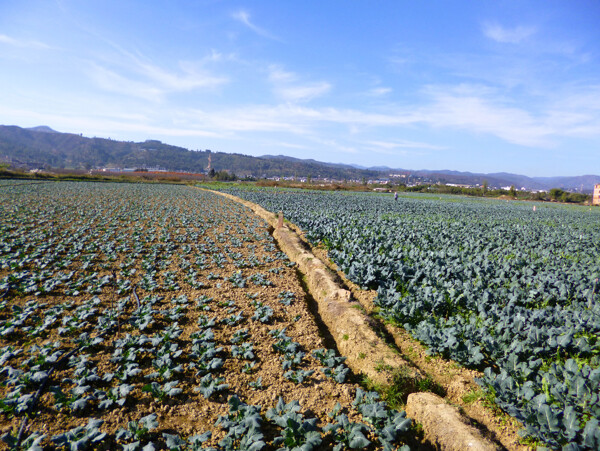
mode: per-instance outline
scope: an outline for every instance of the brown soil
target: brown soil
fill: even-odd
[[[94,295],[85,293],[90,284],[82,286],[82,295],[67,296],[63,287],[39,296],[11,291],[6,294],[7,308],[0,310],[0,321],[10,320],[13,307],[26,305],[31,301],[47,304],[28,318],[16,332],[0,337],[0,348],[10,347],[24,349],[23,353],[7,361],[5,367],[19,368],[35,351],[34,345],[43,346],[58,340],[64,353],[77,347],[75,341],[84,332],[97,337],[96,325],[100,312],[120,308],[119,323],[99,344],[77,353],[88,357],[88,369],[95,369],[100,377],[118,371],[118,364],[112,361],[117,341],[136,336],[159,337],[167,327],[178,324],[182,333],[172,341],[184,352],[174,360],[183,365],[183,370],[170,379],[179,381],[180,395],[160,399],[141,389],[151,381],[144,377],[155,371],[152,360],[157,357],[147,346],[139,352],[136,361],[142,371],[125,382],[134,386],[123,406],[102,410],[94,398],[81,410],[56,406],[56,397],[48,390],[43,392],[25,427],[23,438],[34,432],[47,435],[46,445],[52,436],[86,424],[91,417],[104,420],[101,430],[110,434],[151,413],[157,414],[160,426],[149,437],[160,443],[162,433],[178,434],[185,438],[211,429],[213,436],[204,446],[215,445],[226,433],[214,424],[220,416],[228,412],[227,399],[234,393],[247,404],[261,406],[262,415],[282,397],[285,402],[299,400],[304,416],[317,418],[320,427],[330,421],[328,414],[339,401],[352,421],[359,420],[351,405],[359,384],[352,382],[338,384],[323,374],[322,367],[310,353],[315,349],[335,346],[320,330],[311,310],[311,298],[305,293],[296,269],[282,260],[277,247],[271,243],[268,226],[245,208],[212,194],[204,199],[209,205],[198,205],[194,198],[158,199],[136,197],[123,201],[121,191],[104,193],[104,198],[74,191],[70,200],[75,209],[79,205],[77,222],[68,216],[54,217],[51,229],[56,237],[60,231],[64,240],[76,232],[75,228],[86,224],[87,244],[98,238],[102,242],[123,243],[127,246],[112,259],[109,250],[92,249],[92,267],[83,269],[84,252],[75,256],[65,271],[75,271],[76,278],[97,271],[100,276],[115,275],[120,279],[129,278],[138,298],[131,292],[119,296],[114,279]],[[186,363],[192,347],[192,334],[199,331],[198,320],[201,314],[215,319],[214,342],[220,347],[225,366],[214,375],[224,378],[229,388],[207,399],[195,390],[200,378]],[[277,341],[269,332],[282,329],[306,354],[297,369],[315,371],[301,384],[285,379],[281,355],[272,348]],[[249,340],[253,345],[255,367],[246,373],[242,369],[251,361],[233,357],[231,341],[235,333],[247,328]],[[157,260],[159,288],[149,292],[142,289],[143,259],[152,253],[153,246],[161,251]],[[97,312],[70,332],[60,334],[58,327],[69,324],[69,316],[95,296],[98,300]],[[158,296],[162,298],[154,304],[153,324],[143,330],[127,321],[141,304],[147,304],[147,296]],[[59,386],[66,395],[76,386],[73,366],[65,362],[52,374],[49,386]],[[118,208],[110,209],[109,204],[121,200],[124,209],[131,200],[141,204],[154,215],[150,221],[144,215],[119,217]],[[46,331],[32,337],[31,329],[39,326],[49,307],[71,304]],[[23,415],[0,414],[0,431],[16,435],[23,422]],[[199,222],[184,223],[164,210],[166,202],[182,211],[194,211]],[[267,324],[251,319],[255,311],[254,302],[261,302],[273,310],[273,317]],[[34,195],[23,200],[43,212],[47,205],[61,205],[62,199],[47,199]],[[116,379],[94,383],[90,392],[96,389],[108,390],[120,384]],[[186,281],[188,263],[196,270],[196,280],[204,285],[196,288]],[[171,271],[175,282],[180,288],[173,291],[166,290],[165,271]],[[229,279],[241,269],[246,286],[238,289]],[[210,211],[218,215],[217,225],[202,223],[201,216]],[[288,307],[279,301],[282,291],[294,292],[295,298]],[[238,267],[230,252],[239,252],[239,260],[254,261],[255,266]],[[270,285],[255,284],[250,277],[259,273],[269,280]],[[172,321],[165,312],[180,305],[180,318]],[[233,325],[227,325],[222,321],[241,312],[244,318]],[[135,274],[124,276],[122,265],[131,259]],[[143,243],[140,257],[130,257],[136,243]],[[4,399],[14,386],[0,386],[0,397]],[[107,441],[100,446],[111,450],[118,446],[115,441]],[[262,389],[252,389],[249,384],[262,379]],[[418,448],[428,446],[417,439],[411,445]],[[45,241],[37,243],[32,237],[32,252]],[[186,295],[188,302],[177,304],[180,295]],[[205,265],[194,264],[195,257],[203,258]],[[10,273],[10,269],[0,270],[0,279]],[[192,246],[191,254],[182,253],[184,246]],[[22,269],[36,270],[36,262]],[[33,393],[37,387],[29,385],[25,391]],[[211,299],[203,304],[196,302],[202,297]],[[164,243],[177,243],[170,251]],[[140,233],[148,240],[137,240],[136,235]],[[220,254],[224,255],[220,263],[213,258]],[[101,212],[88,218],[92,211]]]

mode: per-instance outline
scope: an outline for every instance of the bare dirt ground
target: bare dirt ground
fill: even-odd
[[[94,294],[85,292],[89,285],[81,285],[82,294],[68,296],[62,286],[39,296],[9,290],[3,294],[0,322],[5,325],[14,318],[16,310],[38,303],[38,308],[15,329],[0,336],[0,350],[21,350],[2,363],[0,398],[7,400],[16,385],[8,381],[10,369],[31,368],[41,349],[56,343],[63,356],[70,350],[77,350],[69,360],[57,365],[39,399],[26,416],[6,409],[0,416],[1,433],[16,436],[24,424],[23,438],[34,433],[47,435],[43,445],[48,449],[55,448],[52,437],[87,424],[90,418],[102,419],[101,431],[109,435],[94,447],[101,449],[117,449],[128,440],[116,438],[116,432],[150,414],[156,414],[159,426],[145,433],[142,440],[152,440],[158,449],[166,446],[162,434],[176,434],[184,439],[211,430],[212,436],[204,445],[216,446],[226,432],[215,423],[228,412],[228,399],[235,394],[248,405],[258,405],[263,416],[281,397],[286,403],[298,399],[305,418],[316,418],[319,428],[331,421],[329,414],[338,402],[352,421],[360,421],[360,416],[352,407],[359,384],[358,375],[350,373],[345,383],[339,383],[322,373],[323,366],[311,355],[315,349],[335,347],[329,337],[320,330],[311,310],[311,297],[305,293],[299,274],[270,238],[268,226],[249,211],[212,194],[204,199],[211,210],[230,211],[212,225],[203,228],[166,222],[160,226],[166,237],[171,236],[170,248],[155,230],[146,230],[161,219],[124,221],[115,231],[130,246],[113,260],[96,248],[89,267],[83,268],[83,256],[74,258],[65,270],[74,271],[76,278],[96,274],[95,278],[114,277]],[[224,365],[213,373],[228,386],[208,397],[196,391],[202,377],[190,363],[195,335],[204,331],[198,324],[214,319],[210,330]],[[308,372],[303,382],[297,383],[285,377],[282,354],[276,350],[276,331],[282,331],[305,354],[292,369]],[[157,371],[157,347],[150,346],[153,339],[173,347],[170,355],[177,370],[159,377],[150,375]],[[85,332],[92,338],[100,335],[98,324],[108,313],[115,313],[116,323],[99,343],[78,349],[77,341]],[[102,408],[98,391],[107,392],[127,383],[131,388],[123,404]],[[119,375],[125,364],[118,343],[140,341],[127,359],[141,371],[126,377]],[[143,289],[143,275],[150,271],[143,261],[156,250],[153,268],[158,270],[156,289]],[[146,389],[151,382],[162,384],[175,381],[181,391],[173,395],[157,394]],[[130,261],[128,278],[136,292],[117,294],[117,280],[125,278],[122,265]],[[131,320],[144,306],[150,309],[151,323],[143,327]],[[41,332],[32,334],[48,318],[50,309],[61,307],[54,322]],[[414,449],[430,449],[415,429],[409,444]],[[106,224],[92,222],[86,236],[104,236]],[[253,318],[259,306],[271,308],[271,318],[264,322]],[[234,346],[250,343],[253,356],[234,356]],[[266,425],[267,449],[274,449],[273,440],[279,431]],[[57,217],[52,226],[62,230],[69,230],[70,219]],[[142,234],[140,257],[132,260],[128,255]],[[38,387],[35,382],[23,381],[22,393],[33,394]],[[332,437],[325,435],[320,450],[333,447]],[[87,371],[97,375],[82,383],[78,378]],[[99,209],[102,202],[91,197],[86,201]],[[56,391],[57,386],[68,400],[61,403]],[[88,397],[83,406],[76,407],[74,400]],[[7,268],[0,271],[0,280],[14,270]],[[293,293],[288,302],[283,302],[282,293]],[[93,309],[83,320],[81,308]],[[190,267],[195,271],[194,283],[189,282]],[[371,449],[376,449],[376,438],[370,435]],[[185,203],[180,208],[198,208],[196,204]]]

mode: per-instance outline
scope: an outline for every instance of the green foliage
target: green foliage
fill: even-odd
[[[494,395],[495,403],[525,425],[525,434],[541,440],[549,447],[578,446],[595,442],[593,426],[600,416],[600,341],[595,338],[600,332],[600,298],[594,282],[600,274],[600,259],[596,242],[600,242],[598,211],[552,204],[538,204],[535,210],[527,203],[413,194],[402,196],[397,203],[382,195],[326,192],[286,190],[253,190],[229,189],[231,193],[257,203],[271,211],[285,210],[287,218],[304,230],[306,237],[314,244],[327,242],[329,256],[349,279],[363,288],[377,290],[376,304],[382,317],[405,328],[434,353],[484,372],[479,384]],[[549,194],[558,200],[568,201],[563,191],[554,190]],[[428,380],[408,382],[416,389],[431,385]],[[404,395],[399,390],[393,398],[402,399]]]
[[[263,448],[265,445],[263,434],[261,430],[262,420],[259,406],[245,405],[235,394],[228,399],[229,409],[229,414],[219,417],[217,424],[227,431],[226,436],[219,442],[219,446],[226,450],[244,449],[250,451],[257,451]]]
[[[85,449],[91,446],[95,443],[99,443],[106,437],[106,433],[101,432],[99,429],[103,422],[102,420],[95,419],[91,418],[86,426],[80,426],[58,435],[53,436],[52,440],[58,448],[75,450],[80,449]]]
[[[202,377],[200,381],[200,385],[193,390],[200,392],[205,398],[209,399],[215,394],[225,390],[229,388],[229,384],[224,384],[225,380],[224,378],[214,377],[210,374],[206,374],[206,375]]]
[[[327,424],[323,429],[324,432],[332,433],[334,442],[334,451],[341,451],[347,449],[363,449],[369,446],[371,443],[364,434],[368,434],[368,427],[364,424],[350,422],[348,418],[345,414],[338,414],[341,407],[338,402],[330,416],[334,417],[334,422]]]
[[[269,306],[266,305],[261,302],[257,301],[252,301],[251,303],[255,308],[255,313],[251,318],[255,321],[259,321],[262,323],[269,323],[273,314],[273,309]]]
[[[554,188],[549,191],[549,196],[551,200],[567,203],[580,203],[585,202],[590,197],[581,193],[573,193],[567,192],[561,189]]]
[[[280,397],[276,406],[268,410],[266,416],[270,420],[282,429],[281,434],[274,439],[274,444],[281,445],[279,450],[288,451],[299,449],[303,451],[309,451],[317,448],[322,442],[322,438],[316,427],[316,419],[304,419],[303,415],[299,413],[301,408],[298,401],[294,400],[286,405],[281,397]]]
[[[307,378],[311,376],[314,372],[313,370],[289,370],[282,375],[287,379],[296,383],[297,384],[302,384]]]
[[[361,414],[363,418],[372,428],[381,444],[385,447],[390,446],[398,441],[410,428],[411,422],[404,411],[401,412],[389,410],[384,402],[378,401],[379,395],[375,392],[365,392],[358,388],[356,398],[353,404]]]
[[[142,392],[147,392],[151,394],[156,400],[163,401],[167,397],[171,397],[176,396],[182,393],[182,389],[176,387],[179,382],[177,381],[171,381],[162,385],[156,382],[154,382],[147,384],[142,387]]]

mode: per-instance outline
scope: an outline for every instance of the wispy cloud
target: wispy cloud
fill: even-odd
[[[572,92],[562,92],[548,96],[543,102],[533,103],[527,108],[498,94],[493,89],[477,86],[462,85],[453,87],[440,87],[429,89],[431,104],[422,108],[424,123],[436,128],[454,128],[473,133],[489,134],[510,143],[533,148],[554,148],[565,138],[575,136],[588,138],[600,136],[600,106],[596,100],[586,98],[580,88]],[[593,92],[593,88],[588,86],[585,92]]]
[[[431,93],[433,102],[427,109],[426,122],[435,127],[450,127],[462,129],[474,133],[482,133],[494,135],[510,143],[526,146],[537,147],[548,147],[553,145],[552,137],[556,132],[547,122],[543,114],[535,115],[524,109],[510,104],[495,96],[492,90],[478,86],[461,85],[453,88],[433,89]]]
[[[216,88],[230,81],[227,77],[212,75],[202,67],[204,61],[197,62],[185,61],[179,62],[179,71],[167,70],[148,61],[144,58],[132,54],[121,49],[120,52],[127,58],[123,61],[117,60],[103,64],[91,61],[88,73],[91,79],[101,88],[105,90],[130,96],[156,101],[162,100],[166,94],[177,92],[185,92],[200,89]],[[208,58],[212,60],[220,57],[212,53]]]
[[[276,88],[276,92],[283,100],[291,102],[306,102],[322,96],[331,90],[331,85],[326,82],[319,82],[298,86],[284,86]]]
[[[41,111],[35,112],[28,110],[0,106],[0,114],[9,115],[18,119],[21,123],[34,125],[45,124],[57,130],[74,133],[85,129],[88,136],[113,137],[120,135],[125,139],[130,140],[131,134],[146,134],[150,139],[159,135],[177,137],[196,137],[219,138],[223,135],[198,126],[190,127],[165,126],[153,123],[152,118],[138,114],[122,114],[111,112],[104,114],[76,114],[72,112]]]
[[[45,43],[33,40],[29,40],[17,39],[6,35],[0,34],[0,43],[6,44],[11,46],[23,48],[44,49],[50,49],[51,47]]]
[[[405,140],[383,141],[377,140],[369,141],[364,144],[368,145],[372,150],[379,149],[388,151],[392,151],[398,149],[417,149],[438,150],[442,150],[447,148],[447,147],[435,145],[427,143]]]
[[[277,65],[273,65],[269,67],[268,79],[273,85],[273,91],[279,98],[287,102],[295,103],[302,102],[306,102],[322,96],[328,93],[331,89],[331,84],[324,81],[304,83],[300,81],[298,76],[294,73],[285,70],[281,67]]]
[[[185,115],[192,127],[196,124],[202,124],[205,128],[227,134],[240,132],[244,133],[253,132],[283,132],[295,134],[304,134],[308,132],[308,124],[313,120],[310,116],[310,110],[282,105],[273,106],[265,105],[251,105],[243,107],[227,108],[216,110],[206,110],[194,109],[186,111]]]
[[[133,80],[107,68],[99,65],[95,63],[91,63],[87,72],[91,80],[101,89],[110,92],[144,99],[152,101],[158,101],[162,99],[164,93],[162,89],[147,82],[143,81]]]
[[[378,97],[383,96],[392,92],[393,91],[391,88],[387,87],[375,87],[377,88],[373,88],[368,91],[367,90],[367,95],[375,97]]]
[[[469,134],[478,134],[494,136],[506,142],[532,148],[553,148],[564,138],[571,136],[600,136],[600,117],[596,100],[587,100],[579,94],[566,95],[560,102],[534,106],[530,109],[526,109],[501,96],[493,88],[475,85],[429,87],[424,93],[424,103],[421,107],[406,105],[386,106],[385,112],[367,109],[343,109],[332,107],[312,108],[290,103],[275,105],[248,105],[243,107],[206,111],[195,111],[188,114],[198,124],[202,124],[205,128],[223,133],[284,132],[306,137],[315,136],[321,132],[338,134],[341,129],[348,133],[358,130],[355,140],[381,128],[396,128],[420,126],[436,129],[456,129]],[[423,142],[398,139],[385,140],[371,139],[362,143],[382,152],[397,152],[403,149],[424,150],[441,150],[445,147]]]
[[[277,65],[271,65],[269,68],[269,73],[268,77],[270,82],[277,83],[286,83],[293,82],[297,80],[297,76],[293,73],[285,70],[281,67]]]
[[[280,40],[280,39],[266,30],[254,24],[250,19],[250,15],[247,11],[243,10],[239,10],[232,14],[233,18],[243,24],[251,30],[257,34],[263,37],[273,40]]]
[[[214,76],[199,68],[192,62],[181,61],[179,64],[181,71],[179,74],[165,70],[158,66],[149,63],[138,61],[137,63],[139,72],[146,75],[149,79],[157,84],[167,91],[188,91],[200,88],[212,88],[223,84],[229,81],[227,77]]]
[[[322,131],[327,135],[335,129],[335,135],[339,134],[339,127],[345,127],[346,132],[351,131],[357,127],[362,129],[416,124],[423,122],[424,118],[420,112],[412,111],[404,113],[386,114],[375,113],[351,109],[341,109],[329,107],[313,108],[290,103],[274,105],[248,105],[243,107],[208,110],[188,110],[182,113],[188,118],[191,128],[195,124],[200,125],[206,129],[226,134],[265,132],[289,133],[307,138],[318,136]]]
[[[522,41],[537,32],[535,27],[518,26],[514,28],[507,28],[495,23],[483,23],[482,29],[485,36],[497,42],[516,44]]]
[[[326,138],[322,138],[315,136],[310,137],[310,139],[313,142],[319,145],[319,147],[327,150],[327,152],[334,151],[340,152],[346,154],[358,154],[359,150],[355,146],[351,146],[346,144],[342,144],[336,139]]]

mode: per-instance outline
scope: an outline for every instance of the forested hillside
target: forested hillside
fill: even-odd
[[[219,152],[201,151],[194,151],[153,140],[142,142],[128,142],[96,137],[89,138],[74,134],[56,132],[46,127],[37,127],[33,129],[26,129],[15,126],[0,126],[0,160],[21,166],[84,169],[104,167],[158,167],[174,171],[184,171],[201,172],[207,169],[209,152],[212,156],[211,167],[217,171],[227,170],[241,177],[248,175],[262,177],[281,176],[347,178],[375,177],[382,174],[377,171],[352,168],[348,166],[324,164],[315,161],[297,160],[276,157],[265,158]]]

